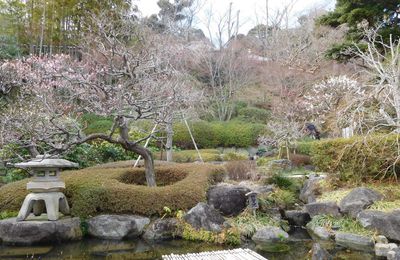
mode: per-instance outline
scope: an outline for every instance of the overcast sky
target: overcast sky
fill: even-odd
[[[212,5],[212,11],[216,17],[221,15],[226,12],[231,2],[233,3],[233,9],[235,14],[237,10],[240,10],[240,33],[247,33],[249,29],[253,28],[260,20],[265,19],[266,0],[204,0],[206,1],[199,15],[199,19],[196,24],[196,27],[205,30],[206,16]],[[335,0],[296,0],[292,13],[292,23],[296,21],[298,16],[312,9],[317,8],[332,9],[334,8]],[[143,16],[148,16],[155,13],[158,13],[159,9],[156,3],[159,0],[136,0],[135,2],[138,6]],[[282,9],[288,2],[293,0],[268,0],[270,13],[276,12],[276,10]]]

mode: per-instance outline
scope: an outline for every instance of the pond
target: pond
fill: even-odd
[[[142,240],[127,240],[121,241],[90,239],[85,239],[81,241],[59,244],[48,246],[14,247],[15,246],[0,246],[0,259],[47,259],[51,260],[68,259],[131,259],[135,260],[160,259],[162,255],[173,253],[178,254],[227,249],[230,247],[209,244],[205,243],[180,240],[165,241],[154,243],[148,243]],[[310,250],[314,242],[302,232],[297,231],[291,234],[290,241],[284,244],[274,244],[267,246],[262,246],[249,243],[241,247],[251,248],[270,260],[275,260],[308,259]],[[339,248],[335,248],[334,245],[329,245],[334,253],[336,259],[358,259],[362,260],[375,259],[373,255],[359,252],[353,252]]]

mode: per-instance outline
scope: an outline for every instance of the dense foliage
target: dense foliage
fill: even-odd
[[[97,141],[89,144],[87,143],[79,145],[75,147],[65,155],[63,157],[71,161],[78,163],[80,168],[84,168],[93,166],[104,163],[117,161],[128,160],[132,159],[137,158],[137,155],[122,148],[120,145],[112,144],[102,141]]]
[[[327,51],[327,56],[334,59],[341,60],[347,60],[352,56],[342,52],[348,48],[354,48],[353,42],[358,43],[363,39],[363,35],[362,26],[358,26],[364,21],[366,21],[368,27],[379,26],[383,27],[380,32],[387,40],[390,33],[396,36],[400,36],[400,29],[397,25],[391,26],[384,26],[385,14],[384,8],[385,9],[392,11],[396,10],[397,1],[393,0],[388,0],[384,1],[380,0],[337,0],[335,10],[323,16],[317,21],[321,24],[336,27],[345,24],[349,27],[349,30],[346,37],[342,43],[333,45],[330,50]]]
[[[340,173],[340,179],[344,181],[348,180],[355,181],[364,181],[372,179],[379,179],[392,178],[397,179],[399,172],[399,165],[398,161],[399,153],[398,147],[399,141],[399,135],[394,134],[390,135],[374,135],[363,137],[344,138],[330,139],[314,142],[302,143],[298,145],[298,149],[311,155],[313,164],[321,171],[336,173]]]
[[[248,123],[241,121],[234,120],[227,122],[215,122],[199,121],[190,123],[190,126],[197,145],[201,148],[230,147],[246,147],[257,144],[256,143],[258,135],[264,131],[265,126],[261,124]],[[179,123],[174,126],[174,142],[176,146],[183,148],[189,148],[194,149],[193,144],[187,129],[183,123]]]

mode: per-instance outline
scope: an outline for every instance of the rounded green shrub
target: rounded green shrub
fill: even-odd
[[[110,168],[119,165],[114,163],[103,168],[99,167],[87,168],[82,170],[62,172],[61,177],[66,183],[65,193],[72,210],[72,214],[83,218],[103,213],[130,214],[137,214],[149,216],[164,214],[164,207],[168,207],[173,211],[190,209],[199,202],[206,200],[206,190],[213,181],[220,180],[225,172],[222,167],[206,164],[202,165],[194,164],[173,164],[156,167],[156,179],[159,185],[155,188],[137,184],[144,183],[144,168],[131,168],[129,164],[123,163],[124,167]],[[27,193],[26,184],[30,179],[20,181],[8,184],[0,188],[0,211],[18,211]]]
[[[243,120],[248,122],[259,123],[267,123],[271,115],[270,111],[263,109],[255,107],[245,107],[238,110],[238,117]]]
[[[232,120],[227,122],[214,121],[212,122],[203,121],[191,122],[189,124],[195,140],[199,148],[231,147],[247,147],[256,144],[258,136],[265,130],[265,126],[261,124],[250,123],[237,120]],[[174,144],[178,147],[185,149],[193,149],[194,147],[186,126],[182,123],[176,123],[174,126]]]
[[[396,134],[382,135],[358,136],[346,139],[344,138],[329,139],[313,142],[310,151],[311,158],[314,165],[321,171],[339,173],[341,181],[365,181],[373,179],[398,178],[400,162],[398,162],[399,152],[400,135]]]

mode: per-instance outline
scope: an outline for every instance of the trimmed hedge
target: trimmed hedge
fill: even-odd
[[[103,213],[132,214],[137,214],[149,216],[154,215],[162,215],[164,212],[163,208],[167,206],[173,211],[190,209],[199,202],[206,200],[206,190],[211,183],[221,180],[225,172],[222,167],[211,165],[186,164],[182,165],[172,164],[156,167],[156,178],[160,185],[154,188],[133,184],[144,181],[144,169],[127,167],[115,168],[108,168],[113,164],[109,164],[104,168],[97,167],[74,171],[65,171],[60,175],[66,184],[65,194],[68,198],[74,216],[87,217]],[[30,179],[26,179],[0,187],[0,212],[19,210],[27,193],[26,184]]]
[[[84,129],[85,134],[99,133],[105,133],[110,132],[110,130],[113,124],[113,120],[112,117],[107,117],[89,113],[83,115],[81,119],[82,122],[86,127],[85,131]]]
[[[261,108],[253,107],[245,107],[238,110],[238,116],[239,118],[248,122],[259,123],[267,123],[271,116],[271,112],[267,110]]]
[[[198,154],[196,150],[183,150],[181,151],[173,151],[173,160],[174,162],[183,163],[199,161],[199,159]],[[221,155],[218,150],[214,149],[201,149],[200,151],[203,161],[207,162],[214,161],[220,161],[222,160]],[[154,158],[158,160],[166,160],[166,153],[165,150],[162,154],[162,159],[161,156],[161,152],[158,152],[154,153]]]
[[[237,152],[233,152],[223,153],[216,149],[199,149],[200,153],[204,162],[221,161],[233,161],[248,160],[248,154]],[[196,150],[183,150],[179,151],[173,151],[173,162],[184,163],[199,161],[198,154]],[[154,158],[158,160],[166,160],[166,152],[162,152],[162,159],[161,156],[161,152],[154,152]]]
[[[231,147],[247,147],[256,144],[257,138],[265,129],[265,125],[262,124],[248,123],[236,120],[225,122],[216,122],[198,121],[189,123],[192,133],[199,148]],[[184,149],[193,149],[194,147],[186,126],[182,123],[178,123],[174,125],[174,145]]]
[[[398,159],[399,151],[400,135],[393,134],[389,135],[374,135],[363,137],[360,136],[346,139],[342,138],[321,140],[307,143],[307,148],[312,159],[313,164],[321,171],[339,173],[340,179],[344,181],[350,180],[355,181],[365,181],[373,179],[395,178],[400,172]],[[305,150],[303,146],[303,151]]]

